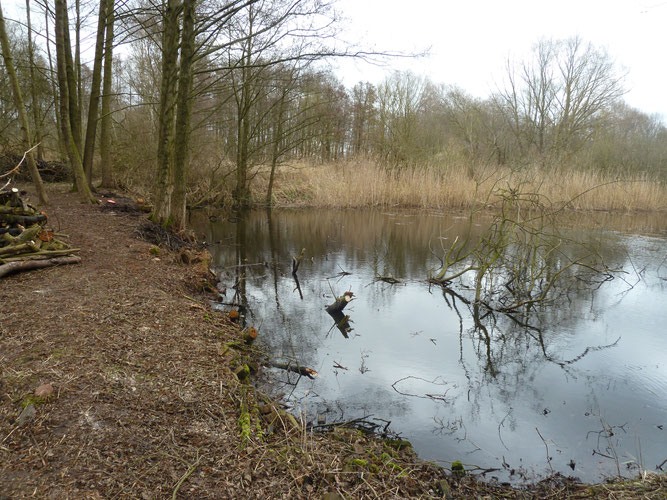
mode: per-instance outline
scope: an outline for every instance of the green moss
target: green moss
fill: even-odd
[[[458,476],[462,476],[465,474],[465,470],[463,465],[461,461],[457,460],[451,463],[451,469],[454,475]]]
[[[353,459],[348,462],[351,465],[358,467],[364,467],[368,466],[368,461],[363,459],[360,459],[356,458],[358,459]]]
[[[154,245],[152,245],[149,250],[149,252],[151,255],[158,256],[160,253],[160,249],[158,246]]]
[[[392,456],[385,452],[383,452],[380,458],[381,460],[387,468],[391,469],[396,471],[403,472],[403,468],[399,465],[394,462]]]
[[[400,439],[386,439],[384,441],[387,446],[399,451],[406,448],[411,448],[412,446],[410,442],[406,440]]]
[[[38,397],[31,394],[25,397],[24,397],[20,404],[22,408],[24,408],[31,404],[34,406],[37,406],[46,403],[48,398]]]
[[[249,439],[251,435],[251,423],[250,414],[246,411],[242,411],[242,412],[239,418],[240,435],[241,439],[241,445],[243,448],[246,446]]]

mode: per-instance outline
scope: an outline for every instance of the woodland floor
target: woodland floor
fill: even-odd
[[[0,280],[0,500],[19,498],[364,498],[442,498],[445,489],[447,498],[666,498],[667,480],[664,475],[625,483],[590,486],[557,477],[524,489],[479,482],[471,477],[456,478],[435,465],[419,461],[410,449],[397,451],[385,442],[350,430],[313,435],[299,430],[269,429],[262,422],[253,387],[240,383],[230,370],[229,342],[239,338],[239,331],[224,315],[211,311],[200,291],[202,266],[180,264],[175,255],[162,250],[157,258],[149,250],[152,245],[135,237],[135,230],[144,220],[141,214],[115,212],[79,203],[76,195],[60,187],[50,187],[49,228],[68,235],[71,246],[79,248],[83,263],[13,275]],[[51,383],[56,392],[46,400],[32,396],[37,385]],[[242,409],[249,409],[252,433],[242,439]],[[20,426],[18,419],[24,406],[34,404],[37,413]]]

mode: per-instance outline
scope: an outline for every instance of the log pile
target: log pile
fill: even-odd
[[[47,218],[45,214],[40,212],[25,199],[16,188],[0,189],[0,279],[10,273],[64,264],[80,263],[80,258],[73,255],[79,249],[73,249],[66,243],[57,239],[52,231],[45,229]]]
[[[64,163],[56,161],[46,161],[35,158],[35,162],[41,177],[43,181],[48,183],[65,182],[71,180],[70,168]],[[10,171],[23,161],[21,155],[7,152],[0,153],[0,172],[5,172]],[[14,177],[14,181],[25,182],[32,182],[32,178],[26,169],[21,169]]]

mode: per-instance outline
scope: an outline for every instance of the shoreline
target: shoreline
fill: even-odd
[[[310,432],[274,420],[272,430],[266,416],[275,413],[280,404],[266,400],[250,386],[239,381],[232,368],[234,355],[229,345],[241,341],[240,331],[224,315],[211,310],[205,294],[207,263],[184,264],[178,255],[133,237],[144,216],[79,204],[76,195],[48,187],[53,205],[48,208],[49,225],[68,235],[81,252],[83,263],[9,276],[0,282],[2,309],[0,351],[0,497],[23,498],[35,494],[40,497],[257,498],[467,498],[478,495],[515,498],[599,498],[615,494],[617,498],[641,498],[645,495],[665,495],[667,476],[662,474],[616,484],[587,485],[557,476],[516,488],[478,480],[470,474],[460,477],[436,465],[418,459],[407,445],[397,446],[343,427],[328,434]],[[35,387],[52,383],[54,393],[41,399],[34,395]],[[21,426],[17,425],[19,415],[31,404],[35,413]]]

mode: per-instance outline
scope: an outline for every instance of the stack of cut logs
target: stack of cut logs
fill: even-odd
[[[54,233],[44,228],[47,220],[46,215],[40,212],[23,197],[16,188],[0,190],[0,278],[11,273],[64,264],[80,263],[80,257],[71,255],[77,251],[55,237]]]

